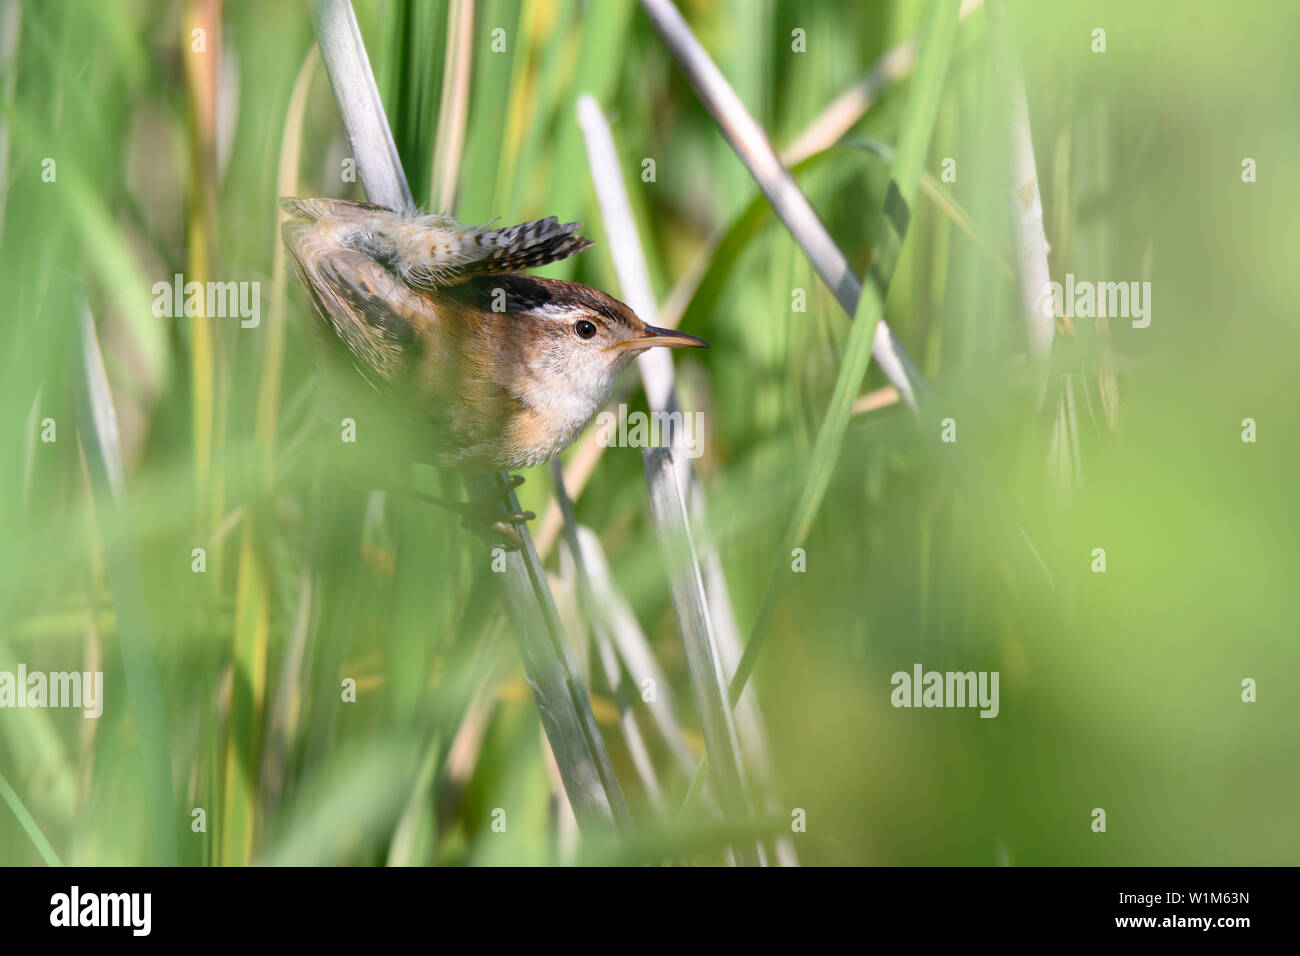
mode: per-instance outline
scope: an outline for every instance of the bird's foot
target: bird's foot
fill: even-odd
[[[500,511],[499,506],[524,480],[522,476],[512,475],[505,484],[495,485],[488,493],[474,497],[465,502],[454,501],[403,487],[403,493],[462,515],[462,527],[473,532],[491,546],[502,546],[509,550],[519,550],[523,547],[522,537],[517,526],[536,519],[536,514],[530,511]]]
[[[535,519],[536,515],[530,511],[510,510],[503,512],[499,510],[499,504],[509,501],[512,491],[524,483],[524,477],[512,474],[503,485],[495,485],[485,494],[470,499],[462,509],[462,526],[480,536],[488,545],[502,545],[508,550],[521,550],[523,546],[522,536],[518,526]]]

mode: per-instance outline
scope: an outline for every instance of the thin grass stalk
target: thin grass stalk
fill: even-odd
[[[268,494],[274,486],[276,462],[276,432],[279,420],[288,302],[288,286],[284,247],[279,240],[279,225],[287,216],[282,213],[277,219],[273,248],[271,307],[267,316],[261,375],[254,430],[254,442],[258,452],[262,495]],[[299,603],[270,714],[259,782],[265,802],[272,805],[278,797],[283,783],[283,763],[289,742],[292,701],[296,700],[307,636],[311,589],[311,571],[304,569],[299,587]],[[305,110],[313,78],[320,61],[318,48],[314,46],[307,51],[292,88],[282,132],[276,187],[278,196],[296,195]],[[260,523],[260,509],[253,509],[243,531],[246,541],[252,541]],[[240,576],[253,569],[246,568],[241,544]]]
[[[585,686],[576,678],[562,626],[543,570],[526,527],[520,527],[523,549],[509,553],[502,584],[505,602],[515,625],[516,637],[538,705],[541,720],[565,785],[565,790],[581,827],[600,830],[615,822],[621,827],[630,825],[630,815],[592,711]],[[317,35],[366,193],[371,200],[401,209],[414,206],[349,0],[316,0],[311,7]],[[508,476],[499,474],[470,493],[505,487]],[[519,509],[515,495],[505,494],[502,509]]]
[[[911,74],[915,64],[916,39],[912,38],[892,48],[880,57],[867,74],[836,97],[779,153],[780,164],[791,170],[833,147],[868,111],[888,85],[901,81]],[[666,299],[663,310],[667,321],[672,322],[683,315],[706,273],[715,252],[730,231],[724,227],[708,238],[686,273],[676,284]],[[983,0],[965,0],[958,18],[964,18],[982,5]]]
[[[1050,274],[1043,211],[1023,79],[1002,0],[988,0],[985,10],[994,69],[999,78],[1008,128],[1011,187],[1008,196],[1012,236],[1016,257],[1022,316],[1033,379],[1035,409],[1041,407],[1045,400],[1050,370],[1048,361],[1055,333],[1055,319],[1045,308],[1049,295]]]
[[[780,152],[781,162],[788,168],[837,143],[867,112],[885,89],[907,77],[914,69],[919,42],[913,37],[893,47],[882,55],[867,73],[840,94]],[[984,0],[964,0],[958,15],[962,21],[982,6]]]
[[[10,808],[47,865],[53,867],[62,867],[63,863],[31,814],[1,772],[0,775],[0,796]]]
[[[425,825],[431,802],[441,749],[441,735],[435,732],[431,737],[409,798],[395,831],[389,847],[386,865],[391,867],[416,865],[418,860],[432,855],[432,843],[433,827]],[[429,847],[422,846],[427,842]]]
[[[612,132],[596,100],[588,94],[579,98],[578,113],[587,148],[588,161],[622,297],[642,319],[657,327],[661,322],[644,253],[622,175]],[[719,655],[728,679],[742,655],[742,644],[718,551],[707,537],[698,543],[699,557]],[[651,411],[668,413],[670,426],[675,420],[672,416],[682,410],[676,387],[673,359],[669,350],[645,350],[636,361]],[[744,694],[736,712],[739,739],[764,793],[771,794],[773,781],[765,731],[754,694]],[[707,510],[704,489],[687,455],[679,454],[672,457],[677,484],[688,503],[690,516],[697,526],[703,525]],[[676,429],[670,427],[666,445],[680,448],[685,437]],[[783,856],[789,861],[794,861],[793,845],[784,846]]]
[[[557,105],[568,71],[564,68],[579,40],[579,26],[573,23],[576,0],[560,0],[550,12],[553,18],[546,25],[538,22],[547,9],[542,4],[530,4],[527,9],[526,29],[521,41],[543,50],[536,72],[539,81],[534,83],[527,101],[530,109],[517,151],[506,151],[494,194],[504,210],[513,211],[528,206],[529,188],[534,181],[534,173],[543,166],[542,132],[551,126],[556,114]],[[563,41],[556,42],[556,37],[565,37]]]
[[[687,745],[684,731],[676,717],[677,709],[673,690],[631,608],[616,588],[607,560],[595,534],[584,526],[578,525],[577,535],[584,559],[584,563],[594,596],[605,617],[616,652],[634,686],[639,689],[650,686],[656,691],[646,706],[675,763],[686,774],[691,773],[696,761]]]
[[[270,628],[270,598],[266,567],[255,519],[244,522],[237,562],[233,660],[234,675],[224,758],[221,842],[221,861],[223,865],[244,865],[251,859],[257,825],[260,759],[258,753],[266,694]]]
[[[230,654],[236,675],[223,747],[222,798],[219,806],[221,862],[241,866],[251,853],[256,813],[255,767],[247,748],[254,747],[260,714],[268,624],[260,572],[254,567],[255,555],[245,529],[237,559],[236,621]],[[202,284],[212,279],[217,235],[217,122],[220,60],[222,49],[222,10],[218,0],[192,0],[187,4],[186,33],[201,28],[207,37],[207,53],[185,57],[190,192],[187,212],[186,279]],[[210,317],[200,313],[190,320],[191,407],[199,535],[208,535],[220,524],[224,509],[223,465],[229,380],[224,337]],[[225,548],[217,545],[208,556],[212,583],[224,579]]]
[[[849,263],[790,174],[782,164],[764,130],[758,125],[670,0],[640,0],[685,75],[727,139],[756,180],[776,212],[848,315],[855,316],[863,288]],[[926,387],[913,361],[885,322],[877,324],[872,352],[883,372],[914,411]]]
[[[215,146],[217,74],[221,45],[221,21],[219,5],[211,0],[192,0],[187,4],[186,37],[194,28],[203,30],[210,44],[207,54],[185,57],[185,69],[189,148],[189,181],[191,189],[187,219],[188,281],[206,283],[210,278],[211,254],[216,236]],[[215,448],[218,439],[215,389],[218,372],[220,344],[211,321],[200,313],[191,320],[192,425],[194,441],[196,498],[201,508],[208,507],[208,514],[200,520],[200,528],[207,531],[216,525],[219,508],[212,494]],[[219,555],[214,555],[215,579],[220,580]]]
[[[262,477],[266,487],[273,485],[275,470],[275,433],[279,420],[280,396],[287,321],[288,281],[283,244],[279,240],[280,223],[288,218],[282,211],[277,220],[273,248],[271,303],[265,331],[265,344],[262,359],[262,371],[253,436],[260,449]],[[297,195],[304,115],[310,87],[320,61],[318,48],[312,47],[305,56],[292,89],[282,134],[277,179],[277,195]]]
[[[162,690],[151,642],[153,631],[148,618],[135,545],[128,532],[125,479],[114,407],[94,321],[84,301],[79,308],[80,374],[76,376],[78,430],[107,552],[106,568],[117,614],[118,638],[132,716],[139,737],[155,859],[162,865],[178,864],[171,760]]]
[[[604,0],[598,3],[588,4],[577,20],[581,31],[581,42],[577,51],[575,71],[572,82],[559,99],[558,107],[560,120],[555,143],[550,150],[553,181],[550,198],[557,214],[574,215],[584,200],[581,177],[569,174],[583,165],[584,146],[580,129],[571,122],[578,94],[586,93],[607,102],[618,81],[618,71],[609,68],[609,62],[622,62],[621,51],[633,20],[634,0]],[[551,273],[561,279],[571,279],[577,260],[570,258],[554,264]]]
[[[311,571],[304,569],[299,586],[298,602],[276,685],[277,691],[270,712],[261,778],[264,801],[267,806],[274,806],[282,794],[287,777],[286,759],[296,728],[296,707],[301,692],[300,683],[304,667],[313,599],[313,580]]]
[[[901,127],[900,140],[873,246],[876,252],[863,287],[841,367],[826,416],[818,432],[805,485],[773,567],[773,571],[744,654],[731,683],[731,698],[734,703],[744,688],[762,644],[784,577],[783,571],[791,551],[803,543],[818,512],[842,448],[844,436],[872,353],[868,349],[868,335],[875,336],[875,326],[880,322],[889,285],[900,254],[930,140],[955,36],[958,7],[956,0],[931,0],[921,31],[917,68]]]
[[[437,210],[450,214],[454,206],[466,131],[472,59],[475,0],[452,0],[449,5],[445,65],[435,145],[436,152],[431,174],[429,193]]]
[[[606,448],[598,442],[594,431],[589,431],[569,454],[563,473],[566,489],[575,501],[579,498]],[[536,544],[539,554],[545,559],[563,530],[563,515],[558,502],[553,499],[540,520],[536,536]]]
[[[719,655],[685,503],[668,448],[654,447],[642,450],[652,516],[668,576],[670,593],[687,662],[687,668],[706,745],[714,770],[715,785],[724,816],[734,822],[744,820],[751,815],[731,704],[727,700],[727,681]],[[762,864],[763,854],[760,845],[737,844],[734,848],[738,861],[745,865]]]
[[[729,700],[734,707],[744,690],[766,636],[768,624],[779,597],[788,555],[805,540],[827,489],[871,354],[869,345],[875,338],[889,284],[902,247],[910,209],[916,194],[955,34],[957,9],[953,0],[933,0],[921,32],[921,69],[914,80],[885,199],[886,208],[878,220],[874,248],[877,252],[864,284],[827,414],[818,432],[805,485],[779,549],[745,650],[729,685]],[[682,808],[686,813],[712,769],[708,753],[699,763]]]
[[[311,9],[317,40],[339,107],[352,156],[356,161],[368,199],[397,209],[414,209],[414,203],[391,132],[350,0],[312,0]]]
[[[557,457],[551,463],[556,498],[564,517],[564,530],[581,609],[590,626],[597,657],[607,685],[613,693],[626,746],[651,805],[660,812],[665,806],[660,785],[649,753],[624,690],[619,663],[609,632],[609,622],[602,603],[596,595],[587,564],[588,549],[599,549],[599,542],[578,525],[571,501],[565,490],[561,462]]]
[[[77,792],[76,767],[62,736],[55,727],[49,709],[24,708],[8,712],[2,725],[8,755],[15,779],[32,782],[33,788],[28,791],[30,802],[40,807],[41,815],[55,827],[70,827],[79,809],[80,798]],[[0,669],[15,670],[19,659],[10,644],[0,637]],[[87,504],[86,539],[92,549],[97,546],[92,508]],[[84,487],[87,502],[91,494],[89,487]]]

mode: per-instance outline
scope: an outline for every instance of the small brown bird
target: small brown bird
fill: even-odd
[[[504,229],[468,227],[448,217],[398,212],[380,205],[340,200],[283,198],[280,206],[294,218],[283,225],[284,243],[304,290],[357,371],[387,401],[384,409],[415,423],[418,447],[410,449],[412,458],[467,472],[509,470],[545,463],[566,448],[607,401],[619,373],[636,354],[651,347],[708,347],[704,341],[685,333],[646,325],[629,307],[600,291],[579,284],[524,275],[520,271],[569,257],[593,244],[576,234],[581,223],[561,224],[553,217]]]

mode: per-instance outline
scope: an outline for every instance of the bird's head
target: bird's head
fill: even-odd
[[[596,289],[574,283],[513,274],[481,280],[491,311],[507,313],[507,321],[494,325],[498,336],[504,333],[521,368],[526,369],[533,386],[552,397],[567,396],[589,403],[593,411],[607,399],[619,373],[637,354],[654,347],[685,348],[709,348],[706,342],[690,334],[648,325],[627,305]],[[491,308],[494,296],[499,307]]]

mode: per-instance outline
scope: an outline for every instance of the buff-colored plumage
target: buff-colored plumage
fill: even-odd
[[[337,342],[354,368],[385,401],[381,414],[415,423],[413,458],[468,471],[515,469],[545,462],[569,445],[607,400],[620,370],[639,351],[654,345],[704,346],[691,336],[647,326],[624,304],[593,288],[518,273],[580,252],[592,243],[576,234],[581,224],[547,219],[499,230],[464,226],[446,217],[398,213],[373,204],[324,199],[284,199],[281,206],[295,218],[283,224],[283,239],[301,283],[329,334],[321,337],[328,350]]]

